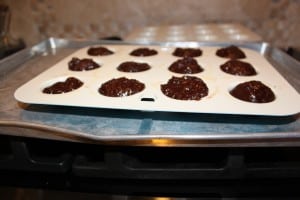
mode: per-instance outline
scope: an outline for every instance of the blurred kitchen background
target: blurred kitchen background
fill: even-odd
[[[299,33],[300,33],[300,0],[262,0],[258,1],[248,0],[183,0],[157,0],[153,1],[145,0],[87,0],[83,1],[65,0],[0,0],[0,2],[9,6],[12,15],[11,19],[10,32],[14,38],[22,38],[28,47],[50,37],[96,39],[113,36],[118,36],[123,38],[136,28],[148,26],[167,25],[175,25],[211,23],[239,23],[243,25],[261,36],[264,41],[269,42],[278,47],[286,48],[291,46],[296,47],[300,47]]]

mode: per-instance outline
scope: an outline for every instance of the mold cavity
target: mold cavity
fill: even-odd
[[[105,56],[114,54],[115,51],[114,51],[103,46],[94,46],[90,47],[87,51],[87,54],[91,56]],[[79,71],[81,71],[80,69]]]
[[[51,80],[44,84],[44,88],[43,86],[41,90],[43,93],[50,94],[60,94],[64,93],[71,92],[81,87],[84,83],[80,80],[74,77],[59,77],[59,78]]]
[[[267,103],[271,102],[275,100],[275,95],[272,90],[271,88],[264,84],[260,81],[253,80],[251,81],[243,82],[239,84],[234,86],[235,87],[230,86],[229,93],[234,97],[237,99],[247,102],[254,103]]]
[[[127,61],[128,62],[124,62],[120,64],[117,68],[118,71],[125,72],[133,72],[131,73],[139,72],[143,72],[148,70],[152,67],[148,64],[143,62],[139,62]]]

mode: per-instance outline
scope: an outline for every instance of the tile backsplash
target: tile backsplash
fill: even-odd
[[[96,39],[111,36],[117,36],[124,37],[130,33],[134,28],[148,26],[187,24],[216,23],[239,23],[247,27],[262,37],[264,41],[272,43],[273,45],[282,47],[293,46],[300,47],[299,32],[300,34],[300,0],[262,0],[258,1],[248,0],[184,0],[156,0],[152,1],[146,0],[87,0],[83,1],[65,0],[0,0],[0,2],[8,5],[12,13],[10,31],[11,35],[16,38],[23,38],[27,45],[32,45],[48,37],[52,37],[90,39]]]

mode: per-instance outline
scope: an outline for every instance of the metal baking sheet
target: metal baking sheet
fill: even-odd
[[[245,47],[240,49],[248,56],[242,60],[253,65],[258,74],[251,76],[236,76],[227,74],[220,70],[220,65],[229,60],[215,55],[220,46],[203,46],[196,44],[191,45],[187,44],[179,47],[196,48],[200,48],[204,55],[194,58],[204,70],[203,72],[188,75],[202,79],[206,84],[209,90],[208,95],[197,101],[193,100],[175,100],[164,95],[160,90],[160,85],[165,84],[172,77],[181,77],[184,75],[169,71],[168,68],[171,64],[181,58],[171,55],[176,47],[160,45],[147,45],[143,46],[158,51],[157,55],[146,57],[129,56],[130,52],[141,47],[141,45],[105,45],[103,46],[111,50],[115,53],[107,56],[90,56],[86,53],[91,46],[84,47],[63,59],[16,90],[15,95],[16,99],[24,103],[35,104],[70,106],[98,108],[123,109],[149,111],[178,112],[228,114],[262,115],[281,116],[297,114],[300,110],[300,96],[296,90],[289,84],[259,52]],[[242,101],[235,98],[229,94],[229,90],[237,84],[253,80],[260,81],[269,86],[274,92],[276,97],[274,101],[267,103],[254,103]],[[122,97],[109,97],[99,94],[98,89],[105,82],[119,77],[124,77],[137,80],[145,85],[145,89],[138,93],[130,96]],[[64,81],[69,77],[75,77],[83,82],[83,86],[76,90],[67,93],[57,94],[46,94],[42,92],[43,88],[60,81]],[[88,71],[72,71],[68,69],[68,64],[73,58],[77,58],[81,59],[88,58],[92,59],[102,67]],[[117,66],[128,61],[150,64],[151,68],[147,71],[131,73],[117,71]],[[150,101],[143,101],[144,98],[152,100]]]
[[[108,144],[166,146],[277,146],[298,145],[300,141],[300,123],[299,114],[286,117],[253,116],[218,114],[195,114],[172,112],[150,112],[109,109],[38,105],[17,103],[13,95],[16,89],[67,56],[86,46],[103,44],[110,45],[120,45],[120,42],[102,41],[73,41],[51,38],[13,56],[1,61],[1,94],[0,133],[4,134],[53,139],[87,142],[98,142]],[[246,47],[260,52],[286,79],[299,93],[300,89],[299,73],[300,67],[299,63],[279,50],[265,43],[240,43],[239,46]],[[164,43],[164,45],[171,46],[186,45],[186,43]],[[229,43],[216,43],[217,46],[227,46]],[[211,46],[211,43],[202,43],[201,45]],[[134,44],[130,45],[146,45],[144,44]],[[158,43],[150,45],[161,45]]]

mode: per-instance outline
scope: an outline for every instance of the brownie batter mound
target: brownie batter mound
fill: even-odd
[[[183,74],[193,74],[202,72],[203,70],[199,64],[198,64],[196,60],[190,57],[185,57],[182,59],[180,59],[171,64],[168,69],[173,72]]]
[[[150,69],[152,67],[146,63],[140,63],[129,61],[128,62],[124,62],[120,64],[117,68],[117,70],[124,72],[142,72]]]
[[[43,89],[43,93],[50,94],[58,94],[70,92],[79,88],[83,85],[83,82],[73,77],[70,77],[65,80],[67,81],[62,82],[58,82],[50,86]]]
[[[202,55],[202,50],[198,48],[176,48],[174,52],[171,54],[178,57],[198,57]]]
[[[145,89],[145,85],[142,83],[134,79],[128,79],[124,77],[120,77],[122,78],[112,79],[102,84],[98,91],[99,91],[99,93],[105,96],[112,97],[123,97],[132,95],[137,93],[140,92]]]
[[[156,50],[147,48],[139,48],[134,50],[129,54],[133,56],[143,57],[148,56],[152,56],[158,54],[158,52]]]
[[[249,102],[256,103],[266,103],[271,102],[275,100],[275,96],[273,92],[270,88],[259,81],[248,81],[250,82],[245,82],[238,85],[233,89],[230,92],[231,95],[238,99]]]
[[[85,59],[73,58],[72,59],[68,64],[70,70],[75,71],[82,71],[86,70],[86,71],[95,69],[100,67],[100,65],[95,62],[91,59],[83,58]]]
[[[162,84],[161,87],[161,91],[167,96],[174,99],[181,100],[199,100],[204,97],[208,95],[208,88],[206,84],[200,78],[191,76],[175,77],[173,76],[172,78],[168,80],[167,84]]]
[[[246,58],[246,56],[244,52],[239,48],[236,46],[233,45],[223,48],[217,50],[216,55],[220,57],[232,59],[241,59]]]
[[[221,70],[225,72],[226,73],[234,75],[243,76],[250,76],[255,75],[257,74],[255,69],[254,68],[250,63],[244,62],[237,60],[230,60],[220,66]]]
[[[114,52],[110,50],[105,47],[100,46],[98,47],[92,47],[88,49],[87,54],[91,56],[104,56],[113,54]]]

